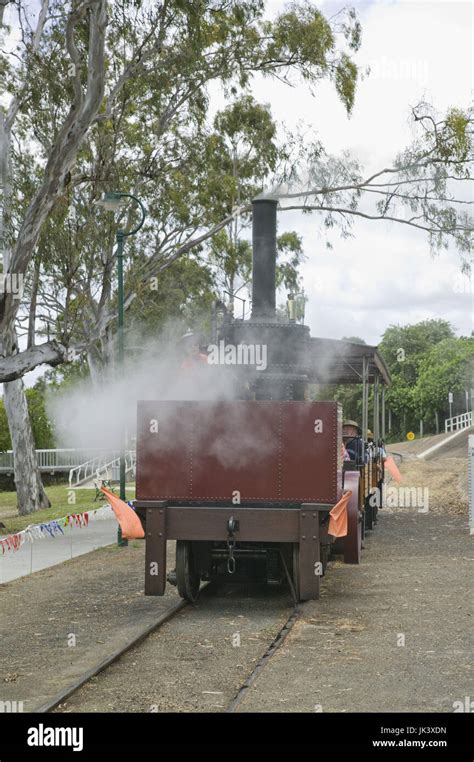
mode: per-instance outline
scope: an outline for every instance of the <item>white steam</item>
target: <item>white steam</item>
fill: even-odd
[[[48,413],[53,422],[58,446],[68,448],[102,448],[113,451],[121,448],[125,430],[128,446],[133,448],[133,438],[136,434],[137,400],[230,400],[238,397],[241,386],[231,368],[211,366],[204,363],[197,362],[190,367],[183,367],[183,353],[156,340],[149,345],[138,360],[128,360],[123,370],[112,369],[103,379],[100,386],[95,385],[88,379],[67,390],[50,395],[47,400]]]

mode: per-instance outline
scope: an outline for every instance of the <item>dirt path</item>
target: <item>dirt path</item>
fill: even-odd
[[[403,461],[401,468],[403,480],[399,486],[404,489],[413,489],[428,490],[428,507],[430,513],[449,515],[467,515],[468,507],[468,501],[467,497],[468,487],[467,458],[445,458],[438,460],[421,461],[417,459]],[[401,512],[400,501],[395,501],[397,512]],[[398,486],[391,482],[391,487]]]
[[[474,563],[472,544],[464,517],[413,513],[381,515],[377,529],[367,541],[361,567],[333,564],[324,582],[322,600],[305,604],[303,617],[254,684],[241,705],[240,711],[290,711],[453,712],[453,702],[473,695],[473,609],[472,582]]]

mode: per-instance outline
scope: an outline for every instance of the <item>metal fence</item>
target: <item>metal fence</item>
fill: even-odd
[[[445,420],[445,432],[447,433],[465,429],[471,427],[473,424],[473,415],[472,411],[470,411]]]
[[[69,483],[72,488],[91,484],[105,480],[119,481],[120,451],[113,453],[102,453],[70,469],[69,474]],[[126,474],[132,472],[133,479],[135,476],[135,468],[136,456],[135,451],[128,451],[124,452]]]
[[[50,472],[62,471],[66,472],[96,458],[100,459],[104,462],[110,461],[117,457],[117,453],[102,449],[98,449],[78,448],[80,449],[40,449],[36,450],[38,466],[41,471]],[[14,473],[14,460],[13,451],[9,450],[0,453],[0,473]]]

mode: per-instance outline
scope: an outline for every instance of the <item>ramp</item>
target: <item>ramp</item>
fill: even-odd
[[[423,460],[428,459],[463,457],[467,456],[468,446],[468,437],[474,433],[474,427],[471,427],[443,435],[439,435],[438,441],[418,454],[417,457]]]
[[[70,470],[69,475],[69,484],[71,489],[90,489],[96,487],[97,484],[104,481],[115,481],[114,474],[118,472],[120,461],[120,454],[114,454],[113,458],[109,453],[109,456],[98,456]],[[136,456],[135,451],[127,451],[125,454],[125,472],[126,476],[135,478],[135,472]]]

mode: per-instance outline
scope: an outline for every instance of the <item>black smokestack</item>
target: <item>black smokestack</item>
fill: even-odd
[[[278,200],[272,199],[256,199],[252,201],[253,215],[253,264],[252,287],[252,318],[275,318],[276,294],[275,276],[276,262],[276,216]]]

